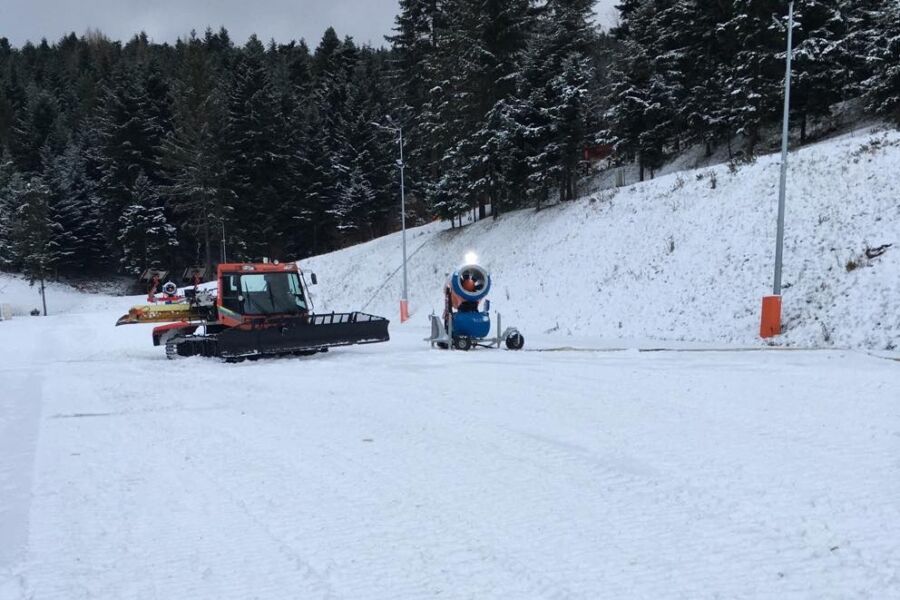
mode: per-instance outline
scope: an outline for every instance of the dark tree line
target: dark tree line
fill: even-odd
[[[773,0],[621,0],[619,26],[606,34],[592,25],[592,0],[403,0],[387,48],[362,47],[328,29],[313,50],[303,42],[234,45],[225,29],[167,44],[152,44],[143,33],[123,44],[94,33],[15,48],[0,37],[0,267],[36,272],[136,272],[153,264],[216,263],[223,235],[230,258],[303,257],[382,235],[398,226],[397,138],[374,123],[403,127],[411,217],[455,219],[470,210],[477,216],[577,197],[583,148],[603,144],[615,149],[615,159],[652,170],[689,145],[739,144],[752,154],[763,128],[778,121],[782,98],[786,2]],[[866,111],[900,122],[900,8],[891,0],[797,0],[796,4],[793,122],[803,140],[811,120],[828,115],[839,101],[861,98]]]

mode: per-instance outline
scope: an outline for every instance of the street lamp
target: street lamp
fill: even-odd
[[[774,273],[773,294],[763,297],[760,336],[766,339],[781,334],[781,308],[783,247],[788,147],[791,71],[793,16],[793,2],[789,2],[788,16],[786,66],[783,117],[781,159],[776,240],[776,251]]]
[[[401,323],[409,320],[408,297],[407,256],[406,229],[405,190],[405,164],[404,159],[403,136],[402,128],[394,124],[390,117],[388,119],[392,126],[386,126],[376,122],[371,122],[375,127],[398,134],[399,142],[399,161],[396,163],[400,170],[401,204],[402,253],[402,269],[403,277],[402,294],[400,302],[400,317]]]
[[[225,220],[224,215],[220,220],[222,233],[221,242],[220,257],[222,263],[227,263],[226,248]],[[209,266],[212,268],[212,265]]]

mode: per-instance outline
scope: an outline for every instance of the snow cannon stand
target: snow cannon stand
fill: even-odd
[[[500,348],[503,343],[509,350],[520,350],[524,345],[524,336],[514,327],[502,328],[501,314],[496,313],[497,326],[495,336],[491,336],[490,300],[485,300],[491,289],[491,276],[483,267],[476,264],[468,264],[458,269],[450,275],[444,287],[444,311],[442,316],[430,315],[431,327],[431,335],[427,340],[431,346],[446,349],[469,350],[474,347]]]

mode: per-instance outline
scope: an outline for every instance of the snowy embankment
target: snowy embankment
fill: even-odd
[[[40,282],[31,283],[28,279],[20,275],[0,273],[0,304],[11,308],[11,316],[16,317],[27,316],[32,310],[42,310],[42,301],[40,293]],[[45,285],[48,302],[48,310],[52,313],[63,313],[77,310],[92,301],[92,297],[82,293],[69,285],[47,282]]]
[[[779,155],[767,155],[733,172],[727,165],[682,172],[542,210],[522,210],[451,231],[446,224],[433,224],[408,231],[411,326],[422,327],[429,312],[440,310],[442,281],[468,250],[477,252],[494,277],[493,307],[529,334],[554,334],[637,340],[672,340],[757,345],[761,296],[771,293],[774,256]],[[784,317],[786,333],[780,341],[790,345],[885,350],[900,346],[900,132],[869,130],[809,146],[790,154],[784,266]],[[361,309],[395,317],[401,286],[399,233],[361,245],[303,261],[303,266],[319,273],[320,287],[313,290],[322,310]],[[866,251],[893,244],[877,258],[866,258]]]
[[[113,279],[107,280],[85,280],[76,285],[52,281],[45,281],[46,304],[48,315],[57,315],[98,311],[107,309],[116,310],[134,303],[134,298],[128,299],[110,293],[120,293],[123,289],[122,279]],[[32,282],[24,275],[0,272],[0,305],[8,307],[11,314],[7,314],[4,307],[4,316],[16,318],[29,316],[33,310],[43,311],[40,281]]]

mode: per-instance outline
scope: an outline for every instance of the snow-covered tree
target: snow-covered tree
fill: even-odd
[[[51,222],[51,233],[49,248],[54,257],[55,267],[60,271],[76,272],[95,271],[105,266],[104,254],[106,248],[101,220],[100,199],[97,192],[97,182],[90,177],[87,165],[88,160],[83,144],[78,141],[71,141],[61,155],[56,157],[46,156],[44,179],[51,193],[51,201],[49,213]]]
[[[119,219],[119,228],[118,243],[122,250],[121,267],[123,271],[134,274],[138,274],[145,269],[155,264],[165,264],[178,244],[175,227],[168,222],[163,204],[156,188],[145,174],[139,173],[128,192],[127,203]]]
[[[17,173],[13,176],[8,185],[9,206],[14,207],[11,223],[7,225],[10,234],[12,263],[33,277],[42,276],[54,271],[56,255],[50,245],[53,229],[50,211],[52,198],[51,192],[39,175],[26,178]]]
[[[876,34],[869,36],[868,53],[868,66],[872,76],[864,82],[865,96],[869,110],[886,117],[900,125],[900,4],[887,2],[874,16],[875,30]]]
[[[226,185],[228,164],[225,159],[224,139],[225,110],[223,94],[216,82],[216,66],[203,43],[194,36],[178,47],[184,54],[181,69],[173,89],[173,126],[163,143],[163,159],[171,184],[165,188],[173,213],[180,218],[181,228],[192,239],[199,241],[203,250],[203,260],[210,270],[214,261],[213,248],[219,229],[231,213],[235,193]]]
[[[233,224],[244,241],[248,257],[279,256],[285,243],[278,220],[282,202],[288,202],[292,192],[289,136],[286,116],[283,111],[283,102],[268,70],[265,48],[254,35],[246,44],[235,67],[234,78],[227,101],[228,111],[224,133],[226,144],[225,155],[228,162],[228,186],[235,195],[234,207],[243,217]]]
[[[523,60],[522,72],[518,80],[519,114],[518,119],[525,129],[526,159],[530,172],[530,186],[539,202],[555,189],[561,201],[575,198],[581,151],[588,137],[585,125],[589,110],[588,82],[592,80],[592,67],[589,59],[591,48],[595,38],[595,31],[590,19],[593,3],[587,0],[565,1],[548,0],[538,21]]]
[[[138,176],[143,174],[149,185],[157,187],[165,183],[160,162],[161,148],[167,125],[159,121],[162,112],[154,101],[165,101],[151,95],[148,86],[151,70],[146,64],[136,63],[121,68],[115,73],[104,93],[95,123],[98,130],[98,146],[96,152],[100,177],[98,191],[102,199],[104,227],[109,241],[114,248],[121,237],[119,229],[120,218],[134,189]],[[118,253],[124,252],[124,248],[117,248]]]

